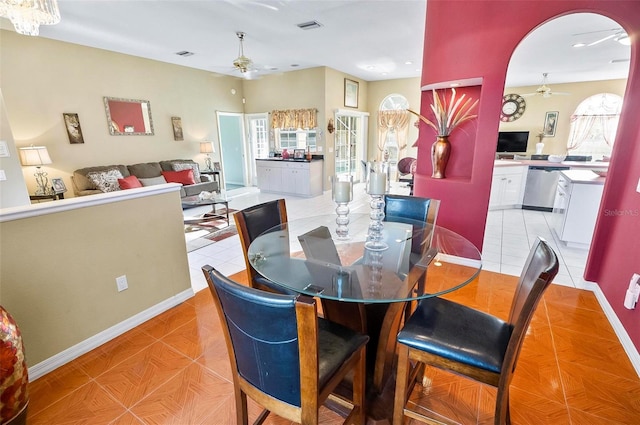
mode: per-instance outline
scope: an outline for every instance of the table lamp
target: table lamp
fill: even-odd
[[[41,166],[44,165],[51,164],[52,161],[45,146],[35,146],[31,145],[32,146],[19,149],[21,163],[25,166],[36,166],[36,171],[34,174],[37,185],[35,195],[48,195],[54,193],[48,181],[47,173],[41,170]]]
[[[200,153],[202,153],[206,154],[205,165],[207,171],[211,171],[212,169],[212,163],[211,159],[210,154],[215,152],[212,142],[208,141],[204,141],[206,142],[200,142]]]

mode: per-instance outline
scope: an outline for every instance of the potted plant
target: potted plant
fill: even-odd
[[[455,89],[451,89],[451,96],[447,102],[445,91],[441,96],[435,89],[432,90],[433,96],[433,102],[430,106],[434,116],[433,121],[410,109],[406,111],[419,117],[419,119],[434,129],[436,132],[437,139],[432,146],[431,152],[433,165],[433,178],[445,178],[445,170],[450,154],[451,146],[448,139],[451,133],[461,124],[477,117],[473,112],[479,101],[466,97],[465,93],[458,97]]]

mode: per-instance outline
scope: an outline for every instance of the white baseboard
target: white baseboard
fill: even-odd
[[[63,351],[33,366],[28,368],[29,377],[31,381],[35,380],[44,375],[67,363],[141,324],[167,310],[181,303],[195,295],[194,290],[190,288],[141,312]]]
[[[613,328],[639,377],[640,377],[640,354],[633,343],[620,320],[615,313],[601,289],[596,283],[588,282],[587,289],[593,291],[600,305]]]

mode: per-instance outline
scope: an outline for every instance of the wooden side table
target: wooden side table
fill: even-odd
[[[33,194],[29,195],[30,200],[39,202],[43,200],[53,200],[64,199],[64,193],[54,193],[56,194],[39,195],[35,195]]]

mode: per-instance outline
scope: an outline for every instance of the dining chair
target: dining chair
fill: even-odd
[[[429,418],[420,413],[407,409],[407,401],[415,381],[409,386],[410,360],[456,373],[477,381],[497,387],[494,424],[499,425],[509,424],[509,388],[524,339],[531,319],[544,292],[558,272],[558,260],[554,251],[544,239],[538,237],[530,251],[516,288],[509,315],[506,321],[494,316],[442,298],[436,297],[423,299],[397,336],[398,346],[398,360],[393,425],[402,424],[405,416],[430,423]]]
[[[262,423],[271,411],[290,421],[305,424],[318,424],[320,406],[331,397],[343,408],[348,401],[350,410],[344,423],[365,424],[365,351],[369,337],[342,326],[317,317],[317,308],[314,299],[303,295],[274,294],[237,284],[207,264],[202,268],[210,289],[222,324],[233,377],[237,424],[248,424],[247,395],[264,408],[254,423]],[[352,376],[353,390],[351,399],[347,400],[332,393],[347,375]]]
[[[272,292],[294,294],[294,292],[290,292],[258,274],[250,263],[248,256],[248,250],[250,245],[256,238],[267,230],[276,226],[287,222],[286,204],[284,199],[278,199],[249,207],[235,213],[233,217],[236,225],[242,248],[245,261],[249,284],[253,287],[259,289]]]

